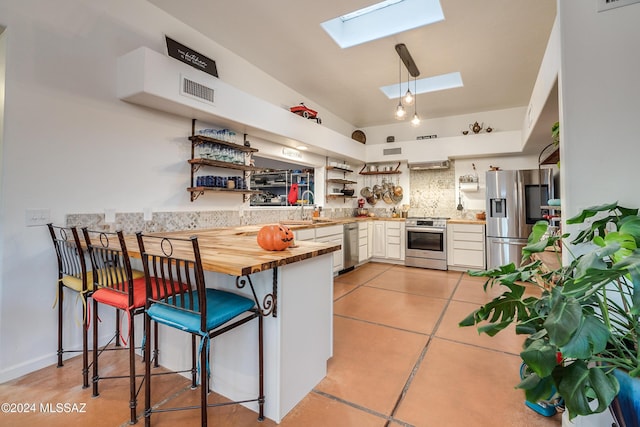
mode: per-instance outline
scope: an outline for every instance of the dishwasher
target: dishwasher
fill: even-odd
[[[344,224],[343,245],[343,271],[352,269],[358,263],[359,247],[358,225],[355,221],[354,223]]]

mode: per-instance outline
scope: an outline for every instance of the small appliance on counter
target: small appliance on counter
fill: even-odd
[[[359,198],[361,199],[358,199],[358,207],[356,216],[359,217],[365,217],[369,216],[368,208],[364,208],[365,201],[363,198]]]

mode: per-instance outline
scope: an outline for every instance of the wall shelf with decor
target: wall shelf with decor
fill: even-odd
[[[470,174],[464,175],[459,177],[459,187],[460,191],[467,192],[477,192],[479,189],[479,180],[477,174]]]
[[[338,166],[326,165],[326,200],[343,199],[343,203],[348,199],[356,198],[354,189],[349,189],[345,186],[357,184],[357,181],[347,179],[347,175],[354,173],[354,171],[345,166]],[[342,174],[341,176],[336,174]],[[339,187],[335,187],[336,184]]]
[[[391,166],[382,166],[376,163],[368,163],[370,164],[365,163],[363,167],[358,174],[365,175],[373,175],[396,174],[400,174],[403,172],[399,170],[401,164],[399,161],[395,167]]]
[[[192,202],[206,192],[238,193],[243,195],[243,201],[246,201],[247,195],[260,193],[260,191],[250,190],[247,185],[251,172],[258,171],[262,169],[251,165],[251,156],[257,149],[227,141],[211,136],[196,134],[195,129],[195,119],[192,119],[192,135],[188,138],[191,142],[191,157],[188,161],[190,168],[191,185],[187,188]],[[202,166],[223,168],[242,172],[242,174],[228,177],[206,175],[202,176],[195,176]]]

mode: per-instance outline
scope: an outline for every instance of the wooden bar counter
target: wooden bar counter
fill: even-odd
[[[333,252],[340,249],[340,245],[314,242],[296,242],[296,246],[282,251],[266,251],[258,246],[255,235],[261,226],[156,233],[163,236],[182,237],[198,236],[207,286],[246,295],[252,297],[249,281],[253,286],[266,315],[264,324],[265,386],[265,416],[277,423],[326,376],[328,360],[333,354]],[[250,399],[257,394],[258,363],[257,358],[257,322],[250,322],[232,333],[216,337],[211,347],[212,369],[212,387],[215,392],[234,400]],[[190,336],[160,326],[160,364],[173,371],[190,367]],[[132,257],[140,258],[135,236],[127,236],[127,246]],[[250,403],[246,406],[257,412],[257,404]],[[174,248],[178,256],[180,248]]]

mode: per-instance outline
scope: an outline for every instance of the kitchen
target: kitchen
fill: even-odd
[[[3,382],[51,363],[50,349],[55,348],[52,328],[41,327],[50,323],[52,295],[48,287],[55,268],[49,263],[50,249],[40,227],[25,227],[25,209],[48,208],[51,221],[64,224],[68,214],[91,215],[100,220],[112,212],[117,220],[123,214],[132,214],[143,227],[145,211],[153,218],[172,212],[181,227],[213,227],[255,220],[278,221],[282,212],[257,214],[242,203],[240,195],[205,196],[191,204],[187,193],[190,119],[121,101],[116,95],[116,59],[142,46],[151,46],[155,52],[164,52],[162,33],[184,34],[179,39],[204,51],[210,40],[146,2],[116,3],[110,8],[68,1],[57,7],[39,4],[0,6],[1,25],[8,27],[1,43],[6,56],[3,117],[2,264],[2,293],[1,348],[16,348],[11,354],[3,353],[0,359]],[[638,196],[630,193],[617,162],[632,162],[633,154],[624,159],[591,155],[605,140],[613,153],[617,147],[634,152],[636,133],[634,120],[621,120],[617,115],[635,114],[637,61],[632,54],[637,38],[620,36],[638,16],[636,5],[598,15],[588,5],[566,4],[559,7],[563,48],[571,52],[564,65],[563,122],[567,131],[561,149],[573,154],[562,159],[563,205],[574,212],[583,206],[613,199],[638,204]],[[412,184],[410,170],[404,169],[399,180],[411,202],[412,193],[419,197],[417,216],[456,216],[458,197],[455,188],[457,178],[474,172],[470,164],[475,163],[482,187],[483,174],[491,165],[507,169],[534,168],[539,150],[523,155],[494,155],[483,150],[490,140],[505,148],[502,152],[521,152],[523,119],[529,112],[528,104],[506,110],[464,114],[449,120],[433,120],[428,134],[438,134],[438,138],[418,142],[431,145],[434,156],[425,160],[441,160],[448,156],[441,151],[449,146],[455,160],[445,212],[438,211],[433,201]],[[381,147],[414,150],[415,137],[383,127],[367,129],[367,145],[351,141],[352,126],[340,133],[346,137],[337,139],[322,126],[291,118],[296,129],[313,124],[322,136],[309,139],[332,152],[343,152],[341,160],[356,166],[350,158],[385,164]],[[39,308],[29,316],[19,291],[11,283],[33,283],[37,290],[29,303]],[[481,191],[462,194],[465,215],[484,210]],[[594,83],[610,64],[625,64],[615,82],[608,81],[607,90]],[[263,93],[281,85],[262,76],[256,82],[239,84],[249,93]],[[476,121],[496,127],[494,133],[462,136],[460,132]],[[242,70],[246,62],[220,49],[219,64]],[[356,209],[339,201],[329,201],[323,210],[344,217],[342,210]],[[14,325],[29,325],[32,338],[28,343],[17,336]],[[597,106],[610,99],[612,91],[624,111]],[[580,49],[584,37],[597,40],[588,53]],[[325,155],[303,163],[319,168],[326,163]],[[262,145],[258,137],[251,139],[252,146],[266,153],[268,140]],[[94,177],[102,159],[104,163],[105,180]],[[614,52],[606,47],[611,39],[621,43],[621,49]],[[603,175],[592,171],[608,169],[607,186],[602,186]],[[297,94],[289,96],[288,107],[301,101]],[[323,123],[338,122],[323,110]],[[283,210],[286,220],[299,212]],[[322,171],[317,172],[316,181],[323,187]],[[398,142],[385,143],[389,135],[395,135]],[[546,101],[533,102],[534,110]],[[414,151],[406,151],[406,158],[414,157]]]

